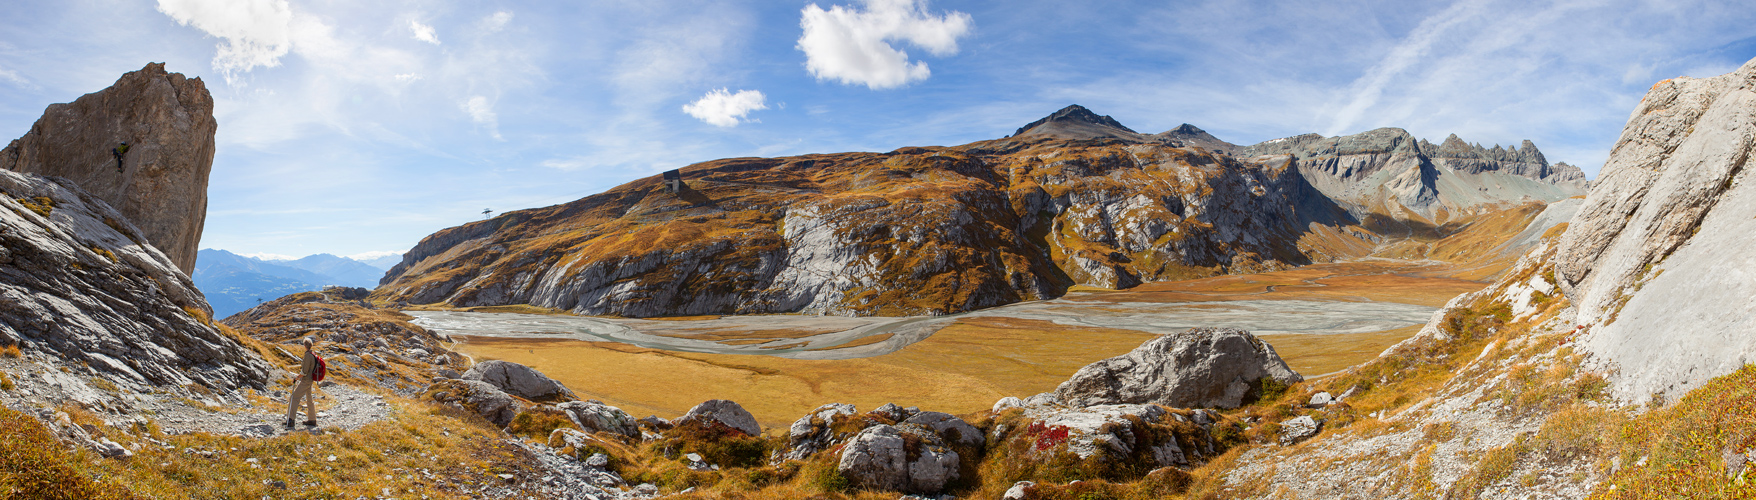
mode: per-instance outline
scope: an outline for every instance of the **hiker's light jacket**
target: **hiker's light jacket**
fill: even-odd
[[[304,382],[311,381],[316,367],[316,361],[314,351],[307,349],[304,354],[299,374],[298,382]]]

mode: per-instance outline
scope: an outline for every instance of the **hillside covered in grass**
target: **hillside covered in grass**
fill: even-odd
[[[1126,289],[1140,283],[1282,269],[1390,252],[1396,257],[1484,260],[1490,276],[1527,248],[1500,248],[1548,203],[1579,194],[1583,181],[1555,173],[1532,145],[1519,155],[1475,158],[1469,170],[1440,169],[1404,131],[1381,138],[1383,130],[1324,142],[1301,136],[1296,149],[1257,147],[1259,156],[1235,157],[1237,149],[1198,130],[1145,136],[1075,105],[1004,138],[952,147],[903,148],[886,153],[850,153],[714,160],[681,168],[685,188],[671,194],[655,176],[566,204],[514,212],[438,232],[421,241],[387,276],[373,297],[392,302],[460,307],[523,304],[584,314],[641,317],[669,315],[791,313],[882,315],[936,315],[1059,296],[1073,286]],[[1446,185],[1469,184],[1465,197]]]

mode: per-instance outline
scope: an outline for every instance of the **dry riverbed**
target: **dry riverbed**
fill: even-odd
[[[1442,269],[1430,263],[1385,260],[1311,266],[1283,272],[1150,284],[1123,291],[1078,291],[1056,300],[1018,304],[939,318],[853,318],[788,315],[646,320],[551,315],[412,311],[422,325],[461,339],[457,349],[480,359],[502,359],[530,365],[567,384],[583,397],[602,400],[636,414],[675,417],[705,399],[735,399],[769,428],[781,428],[820,404],[845,401],[867,410],[888,402],[957,414],[986,409],[998,398],[1048,392],[1085,364],[1126,352],[1157,334],[1199,326],[1231,326],[1253,330],[1273,344],[1294,369],[1309,376],[1330,373],[1371,358],[1414,332],[1449,297],[1480,288],[1483,283],[1442,277]]]

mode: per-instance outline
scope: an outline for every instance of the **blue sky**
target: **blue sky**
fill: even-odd
[[[1552,161],[1568,161],[1595,175],[1634,105],[1655,81],[1676,76],[1714,76],[1756,56],[1756,10],[1740,2],[1641,1],[1005,2],[838,0],[810,2],[642,1],[501,2],[285,0],[11,1],[0,27],[0,138],[21,136],[49,103],[70,101],[152,61],[207,82],[220,125],[203,246],[254,255],[361,254],[404,250],[435,230],[478,219],[484,207],[502,211],[558,204],[681,165],[725,157],[889,150],[904,146],[952,145],[1005,136],[1021,125],[1075,102],[1148,134],[1190,122],[1234,143],[1246,144],[1307,132],[1338,135],[1392,125],[1436,141],[1451,133],[1488,146],[1532,139]]]

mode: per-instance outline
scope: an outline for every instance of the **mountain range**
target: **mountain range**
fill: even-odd
[[[374,288],[385,270],[367,262],[328,254],[316,254],[293,260],[268,260],[238,255],[224,250],[202,249],[199,253],[192,279],[212,306],[216,317],[222,318],[255,306],[259,303],[293,293],[318,290],[327,285]],[[371,260],[378,263],[398,256],[388,256]]]
[[[1452,137],[1437,146],[1394,128],[1329,139],[1311,133],[1241,148],[1188,124],[1148,136],[1075,104],[1022,127],[1009,137],[950,147],[908,147],[885,153],[849,153],[713,160],[681,168],[687,187],[673,195],[662,188],[658,177],[642,179],[570,203],[515,212],[443,230],[424,239],[384,276],[378,299],[463,306],[528,304],[582,313],[633,316],[781,313],[935,315],[1058,296],[1075,286],[1126,288],[1144,282],[1262,271],[1367,256],[1392,248],[1400,258],[1431,258],[1438,243],[1495,214],[1516,208],[1527,223],[1546,204],[1585,194],[1587,183],[1577,167],[1549,163],[1535,146],[1481,148]],[[1470,258],[1514,258],[1522,249],[1505,248],[1471,253]]]

